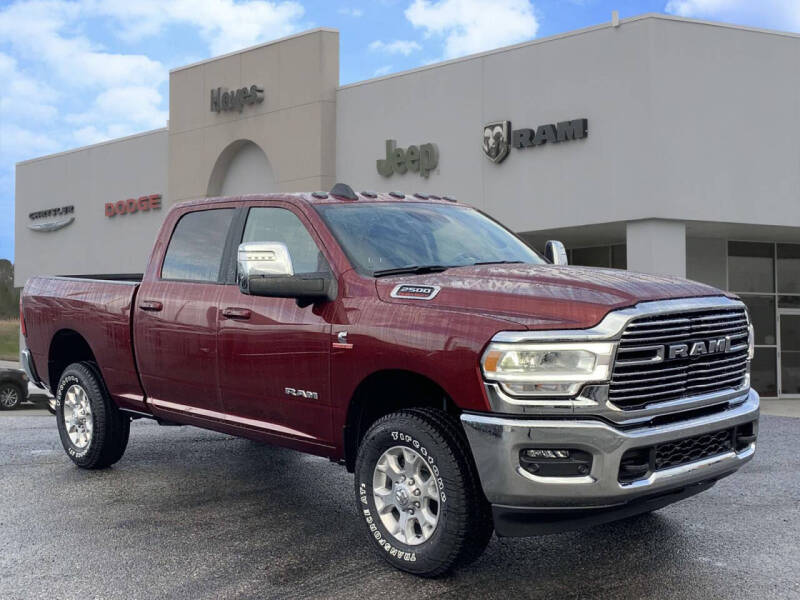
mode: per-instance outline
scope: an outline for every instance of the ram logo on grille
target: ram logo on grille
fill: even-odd
[[[726,353],[730,351],[732,347],[730,336],[712,339],[705,341],[697,341],[690,344],[683,343],[667,345],[667,356],[669,360],[681,358],[695,358],[709,354],[720,353]]]

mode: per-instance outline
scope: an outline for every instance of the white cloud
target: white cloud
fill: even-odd
[[[405,11],[406,18],[417,28],[422,28],[427,36],[435,36],[444,38],[444,58],[451,58],[483,51],[523,41],[535,37],[538,29],[538,23],[531,2],[527,0],[415,0]]]
[[[392,69],[392,65],[384,65],[375,70],[373,74],[374,77],[379,77],[388,74]]]
[[[190,25],[197,29],[214,55],[234,51],[267,40],[283,37],[297,31],[301,26],[300,20],[305,12],[302,5],[295,1],[244,0],[236,2],[232,0],[135,0],[83,0],[89,11],[95,14],[110,16],[118,20],[123,29],[121,33],[126,39],[134,40],[159,33],[167,26],[177,24]]]
[[[9,155],[29,157],[53,152],[59,149],[59,143],[50,135],[41,133],[13,124],[4,122],[2,128],[2,135],[0,135],[0,155],[5,156]]]
[[[740,24],[791,31],[800,31],[800,2],[793,0],[669,0],[665,7],[665,11],[678,16],[711,19]]]
[[[68,114],[65,118],[66,122],[80,127],[74,131],[76,142],[83,145],[165,126],[168,118],[168,111],[161,109],[162,97],[157,90],[144,86],[121,86],[108,89],[99,94],[89,108],[84,112]]]
[[[64,35],[64,31],[74,29],[81,15],[80,5],[61,1],[33,1],[35,2],[13,4],[0,13],[0,39],[6,40],[20,54],[35,60],[45,62],[62,80],[91,85],[112,85],[121,83],[160,82],[166,78],[166,70],[159,62],[142,55],[132,54],[126,55],[105,52],[82,35]]]
[[[57,114],[57,110],[52,101],[56,99],[57,93],[47,84],[19,71],[17,62],[13,57],[0,52],[0,81],[4,81],[5,91],[0,97],[0,115],[13,115],[18,118],[40,122],[51,121]]]
[[[407,40],[397,40],[389,42],[384,42],[380,40],[376,40],[369,44],[369,49],[373,51],[384,52],[390,54],[401,54],[408,57],[412,52],[421,50],[421,45],[415,41]]]
[[[363,9],[358,8],[354,8],[342,7],[337,12],[342,15],[357,18],[362,17],[364,13]]]

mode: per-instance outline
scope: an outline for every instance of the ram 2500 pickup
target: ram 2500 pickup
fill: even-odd
[[[33,277],[24,288],[20,314],[27,347],[21,358],[32,380],[52,390],[61,442],[74,464],[89,469],[109,466],[123,457],[132,419],[146,417],[224,432],[328,457],[354,472],[354,504],[371,546],[395,567],[421,575],[434,576],[479,557],[492,535],[527,536],[579,528],[651,511],[703,491],[753,458],[760,400],[748,382],[753,336],[746,307],[734,296],[697,282],[609,269],[568,267],[562,244],[549,242],[543,257],[490,217],[451,199],[425,195],[357,193],[339,183],[330,193],[289,194],[207,199],[176,204],[166,217],[143,276]]]

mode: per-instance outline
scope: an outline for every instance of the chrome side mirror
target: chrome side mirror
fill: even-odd
[[[287,245],[277,242],[252,242],[241,244],[238,249],[237,280],[241,293],[248,295],[278,298],[294,298],[300,308],[319,301],[335,300],[337,293],[337,284],[329,272],[295,274]]]
[[[553,265],[568,265],[568,261],[566,249],[562,242],[555,240],[550,240],[546,242],[545,249],[545,256]]]
[[[249,283],[252,277],[265,276],[290,276],[294,275],[293,265],[286,245],[279,242],[250,242],[240,244],[238,249],[237,272],[237,280],[242,293],[250,294]]]

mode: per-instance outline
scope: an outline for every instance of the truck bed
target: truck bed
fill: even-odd
[[[132,308],[142,276],[135,274],[126,275],[34,277],[26,285],[22,294],[23,315],[28,333],[27,343],[40,378],[54,392],[58,382],[51,380],[51,348],[58,344],[81,344],[76,333],[86,341],[101,371],[109,391],[120,407],[144,410],[143,393],[137,373],[132,340]]]

